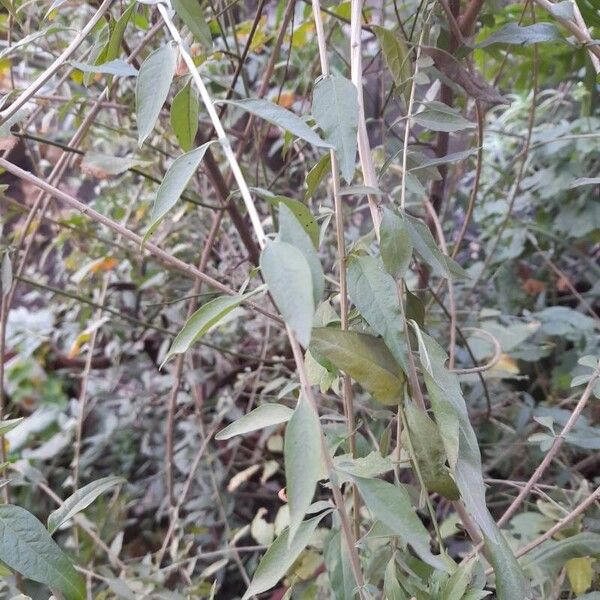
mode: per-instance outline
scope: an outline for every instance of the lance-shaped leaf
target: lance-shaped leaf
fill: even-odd
[[[381,261],[371,256],[362,256],[351,261],[348,270],[348,290],[350,297],[366,321],[378,334],[382,336],[386,345],[404,372],[408,372],[408,363],[402,327],[402,321],[397,289],[395,281],[385,270]]]
[[[537,23],[527,26],[520,26],[515,23],[510,23],[498,29],[485,39],[477,44],[476,47],[483,48],[495,44],[508,44],[525,46],[538,43],[559,40],[563,39],[554,25],[550,23]]]
[[[301,396],[295,411],[286,428],[284,444],[284,453],[286,484],[286,491],[290,513],[289,542],[292,542],[309,507],[315,492],[316,486],[323,470],[322,466],[320,436],[320,427],[318,415],[306,399]]]
[[[300,343],[305,347],[309,344],[314,313],[315,309],[313,295],[312,273],[306,259],[300,250],[290,244],[279,241],[269,241],[261,253],[260,260],[260,268],[266,283],[276,305],[286,323],[295,333]]]
[[[435,568],[446,571],[447,567],[441,559],[431,553],[429,533],[413,509],[409,494],[401,484],[395,485],[379,479],[353,478],[367,507],[375,519],[379,520],[392,531],[410,545],[421,559]]]
[[[0,420],[0,435],[4,435],[13,429],[23,421],[23,417],[19,418]]]
[[[178,53],[177,45],[173,42],[169,42],[149,55],[142,64],[137,78],[135,91],[138,132],[138,142],[140,146],[152,131],[162,108],[166,100],[175,71]]]
[[[241,435],[267,427],[283,423],[289,421],[294,411],[287,406],[273,403],[274,404],[264,404],[256,408],[235,421],[216,434],[215,439],[220,440],[226,440],[237,435]]]
[[[227,296],[220,296],[206,303],[200,308],[187,320],[182,329],[175,338],[168,352],[164,362],[174,355],[183,353],[187,351],[193,343],[206,334],[211,328],[217,324],[228,314],[236,308],[246,299],[258,291],[256,290],[243,295]]]
[[[463,117],[459,112],[443,103],[435,101],[423,103],[424,109],[416,113],[412,116],[412,120],[426,128],[433,131],[452,132],[473,128],[476,125]]]
[[[191,178],[197,169],[205,154],[207,148],[213,142],[207,142],[201,146],[187,153],[180,156],[172,163],[158,189],[152,210],[151,217],[151,223],[144,237],[144,243],[156,229],[162,220],[166,215],[176,204]]]
[[[132,1],[128,7],[119,18],[112,29],[109,40],[104,52],[100,55],[99,59],[103,62],[109,62],[118,58],[121,51],[123,39],[127,25],[136,7],[136,2]]]
[[[48,530],[52,535],[62,524],[86,508],[99,496],[113,487],[126,481],[122,477],[110,476],[95,481],[78,490],[68,498],[64,502],[59,508],[50,514],[47,522]]]
[[[18,506],[5,504],[0,506],[0,560],[26,578],[43,584],[54,590],[62,592],[67,600],[85,600],[85,580],[76,572],[67,556],[63,553],[39,520],[29,512]]]
[[[386,207],[383,211],[380,232],[381,239],[380,243],[382,260],[386,269],[394,278],[398,279],[403,277],[408,269],[412,258],[413,246],[413,242],[405,222],[400,216]]]
[[[283,577],[310,541],[319,523],[331,511],[327,511],[315,517],[302,523],[298,529],[292,541],[289,540],[289,528],[285,529],[281,535],[273,542],[262,558],[255,572],[251,583],[244,595],[242,600],[247,600],[253,596],[268,590],[276,585],[279,580]]]
[[[307,125],[305,121],[290,111],[278,105],[263,99],[247,99],[243,100],[224,100],[219,102],[234,105],[261,118],[266,121],[280,127],[313,145],[318,147],[331,148],[331,144],[325,141],[314,131]]]
[[[407,404],[405,411],[412,448],[415,454],[413,458],[417,463],[424,484],[428,491],[438,493],[451,500],[456,500],[460,497],[455,483],[450,475],[446,466],[446,456],[444,446],[436,423],[428,417],[426,413],[418,408],[413,404]]]
[[[287,205],[282,202],[279,205],[279,239],[283,242],[293,245],[301,251],[305,258],[311,270],[313,289],[313,297],[316,306],[319,302],[323,293],[325,280],[322,265],[311,239],[299,221]]]
[[[486,504],[480,452],[475,434],[471,424],[457,376],[445,368],[447,356],[443,349],[429,336],[421,331],[419,340],[423,350],[420,349],[423,374],[431,403],[454,477],[457,486],[466,508],[481,530],[491,563],[496,574],[497,594],[499,600],[509,600],[526,597],[526,586],[523,574],[510,548],[489,512]]]
[[[170,119],[172,128],[182,149],[186,152],[192,148],[198,128],[199,110],[199,102],[197,92],[190,79],[188,82],[177,94],[173,100],[171,107]]]
[[[400,31],[394,32],[378,26],[371,26],[377,37],[388,68],[398,89],[404,93],[408,82],[412,76],[412,67],[410,53],[403,37]]]
[[[560,540],[549,540],[544,543],[527,554],[520,560],[526,569],[534,568],[540,568],[552,572],[556,572],[562,568],[569,559],[588,556],[596,556],[600,554],[600,534],[592,532],[582,532]]]
[[[358,100],[356,87],[350,80],[339,76],[327,76],[320,79],[315,86],[313,94],[313,102],[312,111],[316,121],[323,132],[326,141],[332,144],[336,151],[339,160],[342,177],[349,183],[352,179],[355,167],[357,144],[358,112]]]
[[[175,11],[198,41],[209,47],[212,46],[212,38],[210,29],[205,19],[200,0],[171,0],[172,6]]]
[[[95,65],[91,65],[79,62],[80,61],[71,61],[71,65],[81,71],[87,73],[97,73],[106,74],[124,77],[135,77],[139,72],[131,65],[120,59],[114,59],[114,60]]]
[[[324,154],[314,167],[310,170],[306,176],[306,181],[307,189],[305,195],[306,198],[311,197],[314,195],[319,185],[331,168],[331,155],[330,154]]]
[[[396,405],[400,402],[405,378],[400,367],[382,340],[373,336],[351,331],[346,331],[330,328],[315,328],[312,333],[311,350],[315,355],[322,357],[357,381],[363,387],[379,402],[386,405]]]

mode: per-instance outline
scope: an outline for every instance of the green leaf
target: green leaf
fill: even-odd
[[[193,146],[198,128],[199,110],[199,102],[197,93],[190,79],[187,83],[174,98],[171,107],[170,119],[173,130],[182,149],[186,152],[190,150]]]
[[[443,442],[436,424],[427,414],[411,403],[406,406],[405,411],[411,444],[415,454],[414,459],[417,463],[427,491],[438,493],[451,500],[456,500],[460,497],[455,483],[450,475],[446,466],[446,455]]]
[[[171,357],[176,354],[180,354],[186,352],[192,344],[204,335],[228,314],[236,308],[246,299],[258,291],[258,290],[243,295],[227,296],[220,296],[206,303],[194,313],[185,323],[182,329],[175,338],[168,352],[163,364]]]
[[[467,273],[452,259],[444,254],[439,248],[426,224],[422,221],[405,213],[403,216],[415,250],[421,257],[431,268],[436,275],[447,278],[461,278],[468,277]]]
[[[355,482],[366,505],[373,517],[379,520],[404,541],[409,544],[423,561],[437,569],[447,571],[447,566],[441,558],[432,554],[430,550],[430,537],[427,530],[413,509],[409,494],[402,484],[395,485],[379,479],[370,479],[354,477]]]
[[[143,239],[146,242],[170,210],[174,207],[187,186],[188,183],[196,171],[205,154],[207,148],[213,142],[208,142],[189,152],[182,155],[175,159],[167,171],[157,191],[150,218],[151,223]]]
[[[445,368],[447,356],[441,347],[430,337],[421,331],[420,338],[420,351],[425,383],[455,481],[466,508],[481,530],[490,560],[496,574],[497,594],[499,600],[509,600],[526,597],[526,586],[524,576],[511,550],[488,510],[486,504],[480,452],[475,434],[470,422],[464,398],[456,375]],[[424,357],[422,351],[427,353]]]
[[[550,572],[555,572],[563,568],[566,562],[571,559],[588,556],[596,556],[600,555],[600,534],[592,532],[584,532],[559,540],[549,540],[544,543],[527,554],[520,560],[525,569],[529,569],[534,567],[543,569]]]
[[[138,72],[133,66],[120,59],[114,59],[114,60],[95,65],[86,64],[76,61],[70,61],[70,64],[77,69],[86,73],[99,73],[125,77],[137,76]]]
[[[363,317],[376,333],[382,336],[385,343],[404,372],[408,372],[408,363],[402,327],[402,321],[397,289],[394,279],[385,271],[382,262],[370,256],[361,256],[351,261],[348,270],[348,289],[349,295]]]
[[[138,132],[138,143],[140,147],[148,136],[153,130],[158,117],[167,97],[175,71],[178,54],[177,44],[170,42],[150,54],[142,64],[137,78],[135,91]]]
[[[412,67],[409,50],[400,31],[394,32],[378,26],[371,26],[377,37],[388,68],[396,85],[401,92],[405,93],[408,81],[412,78]]]
[[[286,428],[284,444],[284,451],[286,486],[290,516],[289,533],[289,541],[292,542],[310,505],[323,469],[322,464],[319,417],[306,399],[301,396],[297,406]]]
[[[358,112],[358,100],[356,86],[349,80],[340,76],[327,76],[318,80],[313,91],[313,102],[312,111],[316,121],[323,132],[325,140],[333,145],[339,160],[342,177],[348,182],[352,180],[355,167],[357,144]]]
[[[323,293],[325,280],[322,265],[311,239],[298,219],[286,204],[282,202],[279,205],[279,239],[283,242],[293,245],[302,252],[311,270],[313,289],[313,299],[316,306],[319,302]]]
[[[251,113],[268,122],[278,126],[313,145],[318,147],[329,148],[333,147],[318,136],[306,123],[305,121],[290,111],[278,105],[263,99],[247,99],[243,100],[222,100],[218,102],[222,103],[231,104]]]
[[[134,10],[136,5],[136,1],[132,1],[127,9],[123,13],[117,21],[110,35],[109,40],[104,53],[101,55],[103,62],[109,62],[118,58],[121,52],[122,42],[127,25]]]
[[[563,39],[554,25],[550,23],[537,23],[527,26],[520,26],[515,23],[509,23],[494,32],[484,40],[478,43],[475,47],[482,48],[495,44],[506,44],[527,46],[533,44]]]
[[[260,256],[260,266],[263,276],[275,303],[285,322],[295,333],[300,343],[305,347],[309,344],[315,307],[313,296],[312,274],[306,259],[300,250],[290,244],[279,241],[268,241]]]
[[[475,127],[475,124],[464,118],[459,112],[443,103],[436,101],[430,101],[421,104],[425,109],[414,114],[412,118],[415,122],[429,130],[445,132],[453,132],[467,129]]]
[[[408,269],[412,258],[413,246],[413,242],[405,222],[402,218],[388,208],[384,207],[380,230],[381,242],[380,240],[381,255],[385,268],[394,278],[399,279],[403,277]]]
[[[200,0],[171,0],[172,7],[196,39],[198,41],[209,47],[212,47],[212,37],[210,29],[205,19]]]
[[[120,175],[130,169],[141,166],[147,166],[152,163],[148,161],[144,161],[128,156],[113,156],[95,153],[91,152],[87,152],[82,160],[81,167],[82,171],[99,179],[103,179],[112,176]]]
[[[316,356],[321,356],[354,379],[371,394],[379,402],[386,405],[397,405],[401,401],[403,387],[405,379],[401,369],[382,340],[370,335],[330,328],[315,328],[312,333],[311,350]]]
[[[446,582],[443,587],[440,594],[440,600],[463,600],[469,584],[471,580],[473,568],[476,563],[475,559],[472,559],[463,564],[460,564],[451,576]]]
[[[255,572],[251,583],[244,595],[242,600],[247,600],[254,595],[259,594],[272,588],[287,572],[310,541],[319,523],[331,511],[327,511],[301,524],[296,533],[293,540],[289,541],[289,528],[285,529],[281,535],[273,542],[262,558]]]
[[[331,154],[324,154],[318,162],[309,172],[306,176],[306,181],[307,189],[305,194],[305,198],[312,197],[315,193],[319,185],[331,168]]]
[[[261,188],[252,187],[250,190],[274,206],[285,204],[291,211],[310,237],[310,238],[316,249],[319,245],[319,225],[307,206],[298,200],[284,196],[274,194],[268,190]]]
[[[280,404],[264,404],[259,406],[235,421],[216,434],[215,440],[226,440],[237,435],[241,435],[264,428],[289,421],[294,411],[288,407]]]
[[[110,476],[95,481],[78,490],[68,498],[64,502],[60,507],[49,515],[47,525],[50,534],[54,533],[62,524],[86,508],[99,496],[113,487],[126,481],[122,477]]]
[[[54,590],[62,592],[67,600],[85,600],[85,580],[76,572],[67,556],[63,553],[39,520],[26,510],[18,506],[8,504],[0,505],[0,560],[26,578],[43,584]]]
[[[386,600],[408,600],[408,597],[403,590],[398,581],[395,556],[392,556],[387,565],[384,574],[384,593]]]

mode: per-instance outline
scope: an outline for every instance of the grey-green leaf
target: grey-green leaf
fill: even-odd
[[[273,542],[262,558],[255,572],[251,583],[244,595],[242,600],[247,600],[253,596],[268,590],[275,586],[279,580],[283,577],[310,541],[319,523],[331,511],[328,511],[302,523],[298,529],[293,540],[289,542],[289,528],[285,529],[281,535]]]
[[[315,306],[319,303],[324,290],[325,279],[321,262],[310,237],[290,208],[284,203],[280,201],[279,208],[279,239],[294,246],[300,250],[306,259],[311,271],[313,288],[313,295]]]
[[[267,427],[280,424],[289,421],[294,411],[287,406],[273,403],[274,404],[264,404],[259,406],[235,421],[216,434],[215,440],[226,440],[237,435],[241,435]]]
[[[139,72],[131,65],[120,59],[113,59],[115,60],[96,65],[85,64],[78,61],[71,61],[71,65],[81,71],[87,73],[97,73],[106,74],[124,77],[135,77]]]
[[[320,436],[320,425],[318,415],[306,399],[302,396],[286,428],[284,447],[284,452],[286,483],[286,492],[290,512],[289,541],[293,541],[315,493],[317,483],[323,470],[322,466]]]
[[[138,145],[142,145],[144,141],[153,130],[158,117],[167,97],[175,71],[178,54],[177,45],[172,41],[152,52],[142,63],[136,82],[135,96],[138,131]]]
[[[10,419],[5,419],[0,421],[0,435],[4,435],[13,429],[23,421],[23,416],[18,418]]]
[[[67,556],[63,553],[39,520],[29,512],[18,506],[5,504],[0,506],[0,560],[26,578],[46,585],[48,588],[62,592],[67,600],[85,600],[85,580],[76,572]]]
[[[349,80],[340,76],[327,76],[322,78],[316,83],[313,94],[313,102],[312,111],[316,121],[323,132],[326,141],[332,144],[336,151],[339,160],[342,177],[349,183],[352,179],[355,167],[357,144],[358,108],[358,100],[356,86]]]
[[[388,68],[398,89],[404,91],[407,83],[412,76],[412,67],[409,50],[404,39],[400,31],[394,32],[378,26],[371,26],[377,37]]]
[[[263,99],[246,99],[237,101],[231,100],[224,100],[219,102],[234,105],[288,131],[297,137],[303,139],[314,146],[330,148],[332,146],[323,139],[307,125],[305,121],[290,111],[278,105]]]
[[[432,554],[430,548],[430,537],[427,530],[415,512],[409,494],[401,484],[395,485],[379,479],[354,478],[365,504],[374,517],[379,520],[397,535],[410,545],[421,559],[435,568],[446,571],[447,567],[441,558]]]
[[[171,107],[170,119],[173,130],[182,149],[187,153],[193,146],[198,128],[199,110],[199,102],[197,92],[190,79],[184,87],[177,94],[173,100]]]
[[[476,47],[483,48],[495,44],[509,44],[526,46],[532,44],[557,40],[562,39],[556,27],[550,23],[537,23],[527,26],[520,26],[515,23],[510,23],[495,31],[485,39],[477,44]]]
[[[400,216],[386,207],[384,207],[380,230],[380,241],[381,255],[385,268],[394,278],[398,279],[403,277],[408,269],[412,258],[413,246],[413,242],[405,222]]]
[[[263,276],[275,303],[286,323],[295,333],[300,343],[304,346],[308,346],[311,334],[312,322],[315,310],[313,295],[312,273],[306,259],[300,250],[290,244],[279,241],[269,241],[261,253],[260,260],[260,266]]]
[[[402,391],[405,379],[403,372],[382,340],[373,336],[351,331],[344,331],[332,328],[315,328],[312,333],[311,346],[311,351],[315,355],[325,359],[357,381],[362,386],[379,402],[386,405],[398,405],[402,396]]]
[[[113,487],[126,482],[122,477],[110,476],[95,481],[78,490],[68,498],[64,502],[60,507],[49,515],[47,524],[50,534],[54,533],[62,524],[86,508],[99,496]]]
[[[436,101],[422,103],[425,109],[415,114],[411,117],[415,122],[432,131],[453,132],[472,128],[476,125],[464,118],[459,112],[443,103]]]
[[[395,280],[384,270],[382,261],[370,256],[361,256],[350,263],[348,270],[348,291],[351,299],[367,322],[383,339],[388,348],[405,373],[409,371],[400,308]]]
[[[193,150],[178,157],[169,168],[164,177],[158,189],[150,217],[151,223],[144,237],[144,243],[156,229],[162,220],[167,214],[176,204],[191,178],[196,171],[205,154],[207,148],[213,142],[208,142]]]
[[[200,0],[171,0],[172,7],[198,41],[209,47],[212,47],[212,38],[210,29],[205,19]]]
[[[187,320],[182,329],[173,341],[165,359],[166,362],[173,355],[183,353],[187,351],[193,343],[203,336],[229,313],[239,306],[245,299],[249,297],[250,293],[249,294],[230,296],[220,296],[206,303],[200,308]]]
[[[521,559],[523,566],[528,569],[534,567],[540,568],[551,572],[555,572],[561,569],[569,559],[587,556],[595,556],[600,554],[600,534],[592,532],[582,532],[560,540],[549,540],[533,550]]]

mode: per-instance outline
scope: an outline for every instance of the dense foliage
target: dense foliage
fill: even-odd
[[[598,95],[600,8],[596,0],[527,0],[517,5],[498,0],[381,1],[233,0],[1,0],[0,203],[2,217],[0,341],[0,597],[5,598],[113,599],[476,600],[600,599],[600,410],[600,246]]]

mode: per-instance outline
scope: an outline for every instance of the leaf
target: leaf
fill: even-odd
[[[197,40],[208,47],[212,47],[212,37],[210,29],[205,19],[200,0],[171,0],[172,7]]]
[[[555,16],[561,19],[566,20],[570,20],[574,18],[574,13],[573,0],[564,0],[559,2],[554,3],[549,7],[549,11]]]
[[[61,550],[39,520],[26,510],[18,506],[3,503],[0,507],[0,559],[8,566],[27,578],[45,585],[52,589],[61,591],[67,600],[85,600],[85,581],[74,569],[69,559]]]
[[[543,569],[550,572],[555,572],[561,569],[569,559],[581,557],[600,555],[600,534],[591,532],[584,532],[559,540],[549,540],[533,550],[521,559],[523,566],[528,569],[534,567]]]
[[[274,206],[278,206],[284,203],[294,215],[310,237],[316,249],[319,243],[319,226],[315,218],[305,204],[298,200],[284,196],[274,194],[262,188],[253,187],[249,189]]]
[[[290,111],[278,105],[263,99],[247,99],[243,100],[222,100],[218,102],[234,105],[259,117],[268,122],[278,126],[313,145],[318,147],[331,148],[332,146],[319,137],[306,123],[305,121]]]
[[[577,178],[569,185],[569,189],[571,189],[583,186],[592,185],[600,185],[600,178]]]
[[[353,185],[340,189],[339,194],[341,196],[357,196],[380,195],[384,195],[384,192],[375,187],[362,185]]]
[[[267,427],[283,423],[289,421],[294,411],[288,407],[280,404],[263,404],[246,414],[229,425],[216,434],[215,439],[220,441],[229,439],[237,435],[241,435]]]
[[[86,508],[98,497],[109,489],[126,481],[121,477],[111,476],[99,479],[89,484],[78,490],[63,502],[63,504],[49,515],[47,525],[50,534],[54,533],[61,525]]]
[[[384,574],[384,595],[387,600],[408,600],[408,597],[403,590],[398,581],[395,556],[392,556],[387,565]]]
[[[3,298],[9,293],[13,283],[13,274],[12,263],[9,251],[6,251],[3,253],[2,260],[0,278],[1,285],[0,287]]]
[[[176,67],[178,52],[177,45],[172,41],[152,52],[142,63],[136,82],[135,96],[138,131],[138,143],[140,147],[148,136],[153,130],[158,117],[167,97]]]
[[[405,411],[411,444],[415,454],[413,458],[416,461],[425,486],[428,491],[438,493],[451,500],[457,500],[460,496],[455,483],[450,475],[446,466],[446,455],[443,442],[436,423],[424,412],[411,403],[406,406]]]
[[[168,212],[174,207],[187,186],[188,183],[196,171],[205,154],[207,148],[213,142],[208,142],[189,152],[182,155],[175,159],[167,171],[157,191],[150,218],[151,223],[143,239],[144,243],[151,236]]]
[[[99,73],[125,77],[138,76],[138,71],[133,66],[120,59],[115,59],[111,61],[96,65],[91,65],[75,61],[70,61],[71,65],[81,71],[87,73]]]
[[[170,119],[173,130],[182,149],[187,153],[193,146],[198,128],[199,110],[199,99],[190,79],[187,83],[174,98],[171,107]]]
[[[357,146],[358,112],[358,97],[356,88],[350,80],[340,76],[327,76],[318,80],[313,91],[313,98],[312,113],[318,125],[323,132],[325,140],[334,146],[339,160],[342,177],[349,183],[353,177],[355,166]]]
[[[365,504],[374,517],[380,521],[404,541],[409,544],[423,561],[437,569],[447,571],[447,566],[439,557],[432,554],[430,550],[430,537],[428,531],[414,511],[409,495],[404,486],[400,484],[394,485],[380,479],[369,479],[357,477],[353,477]]]
[[[20,416],[20,418],[9,419],[5,419],[0,421],[0,435],[4,435],[13,429],[22,422],[24,418]]]
[[[468,277],[467,273],[463,270],[461,266],[448,256],[445,256],[436,243],[430,230],[424,222],[407,214],[403,215],[415,250],[421,257],[431,268],[436,275],[450,279]]]
[[[290,244],[279,241],[268,241],[260,256],[260,268],[276,306],[282,315],[285,322],[295,333],[300,343],[305,347],[309,344],[312,326],[312,321],[315,309],[313,297],[312,276],[309,265],[301,251]]]
[[[383,269],[382,262],[370,256],[362,256],[351,261],[348,270],[348,289],[349,295],[363,317],[376,333],[382,336],[386,345],[404,372],[408,372],[408,361],[406,353],[400,308],[395,280]]]
[[[11,136],[11,131],[12,127],[23,120],[28,116],[31,111],[29,108],[21,108],[9,118],[3,122],[0,126],[0,138],[5,138]]]
[[[345,372],[369,392],[379,403],[397,406],[401,400],[403,387],[405,379],[401,369],[382,340],[370,335],[330,328],[315,328],[312,333],[311,346],[311,352],[328,360],[337,368]]]
[[[180,354],[186,352],[194,342],[203,336],[229,313],[236,308],[246,299],[258,291],[258,290],[243,295],[227,296],[220,296],[206,303],[194,313],[185,323],[179,334],[175,337],[164,361],[163,364],[171,357],[176,354]]]
[[[110,35],[108,43],[104,55],[101,57],[106,61],[110,62],[117,58],[120,54],[124,35],[127,25],[134,10],[136,5],[136,1],[132,1],[128,7],[117,21]]]
[[[279,239],[283,242],[293,245],[302,252],[308,264],[311,271],[312,279],[313,299],[316,306],[319,302],[323,293],[325,280],[322,265],[311,239],[297,218],[284,202],[279,203]]]
[[[451,576],[444,585],[441,591],[440,600],[463,600],[472,576],[473,569],[476,563],[476,559],[472,559],[469,561],[459,565]]]
[[[481,530],[489,557],[496,576],[497,594],[499,600],[509,600],[526,597],[526,586],[523,574],[511,550],[487,508],[480,453],[476,436],[470,422],[462,392],[456,375],[445,368],[447,356],[441,347],[430,337],[421,331],[419,339],[421,358],[425,383],[455,481],[466,508]],[[421,348],[426,354],[425,358],[422,353]]]
[[[503,44],[520,45],[525,46],[537,43],[558,40],[562,39],[557,29],[553,24],[540,22],[527,26],[520,26],[515,23],[510,23],[493,32],[493,33],[475,46],[477,48],[483,48],[495,44]]]
[[[319,185],[331,168],[331,158],[330,154],[324,154],[318,162],[309,172],[306,176],[306,181],[307,189],[305,194],[305,198],[312,197],[315,193]]]
[[[283,577],[296,560],[302,551],[309,543],[319,523],[331,511],[327,511],[299,525],[293,540],[289,542],[289,528],[285,529],[281,535],[276,539],[263,556],[255,572],[251,583],[241,600],[247,600],[253,596],[268,590],[276,585],[279,580]]]
[[[302,395],[297,406],[286,428],[284,443],[284,458],[285,464],[286,486],[290,516],[289,533],[289,543],[292,542],[310,505],[322,472],[321,438],[319,418],[315,411],[306,399]]]
[[[376,35],[388,68],[398,89],[406,93],[407,82],[412,78],[412,67],[410,53],[405,41],[400,32],[394,32],[378,26],[371,26]]]
[[[122,174],[128,170],[137,167],[152,164],[148,161],[144,161],[128,156],[112,156],[90,152],[87,152],[81,163],[81,169],[83,173],[87,174],[99,179],[104,179]]]
[[[381,242],[380,240],[381,256],[382,260],[387,272],[395,278],[399,279],[403,277],[408,269],[412,258],[413,244],[410,234],[403,219],[386,207],[384,207],[380,230]]]
[[[569,559],[566,563],[567,576],[572,589],[576,596],[579,596],[589,590],[592,584],[595,575],[592,563],[592,558],[588,556]]]
[[[472,128],[476,125],[466,119],[455,110],[447,105],[437,101],[423,102],[422,104],[425,108],[421,111],[414,114],[411,118],[418,124],[432,131],[453,132]]]

